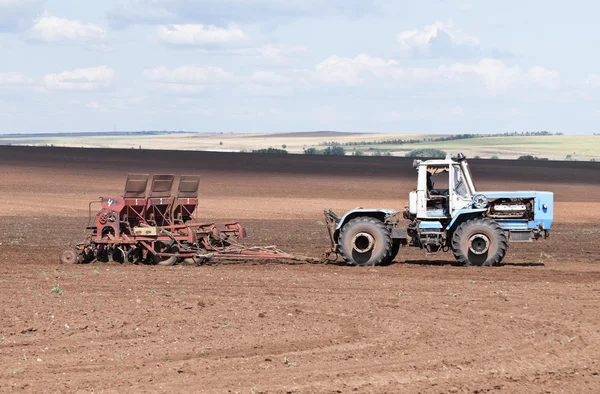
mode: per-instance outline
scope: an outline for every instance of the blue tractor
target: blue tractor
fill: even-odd
[[[332,245],[331,253],[340,254],[349,265],[368,266],[388,264],[395,258],[401,246],[419,247],[428,253],[451,250],[457,261],[463,265],[490,266],[499,264],[505,256],[509,242],[529,242],[548,237],[553,219],[553,193],[530,191],[506,192],[481,192],[476,190],[467,161],[461,153],[457,157],[440,160],[414,161],[413,165],[418,173],[417,188],[409,194],[408,205],[403,212],[387,209],[355,209],[340,216],[330,210],[324,210]]]

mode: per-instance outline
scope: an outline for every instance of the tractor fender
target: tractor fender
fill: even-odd
[[[452,219],[447,226],[446,231],[451,229],[465,220],[469,218],[474,217],[480,216],[487,211],[487,208],[474,209],[466,208],[460,210],[456,212]]]
[[[398,211],[387,209],[368,209],[358,208],[360,209],[355,209],[348,212],[341,218],[336,227],[333,236],[333,237],[337,242],[337,238],[342,227],[348,222],[353,219],[357,217],[371,217],[379,220],[385,222],[386,217],[388,217],[396,213]]]
[[[354,218],[361,216],[370,217],[375,218],[384,222],[386,217],[390,216],[396,213],[396,210],[384,209],[368,209],[358,208],[360,209],[355,209],[348,212],[341,218],[336,227],[336,230],[340,230],[346,223]]]

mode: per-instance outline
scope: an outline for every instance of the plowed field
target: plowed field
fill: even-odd
[[[226,392],[250,393],[363,392],[385,393],[398,392],[600,392],[600,216],[600,166],[596,163],[471,160],[470,164],[479,190],[547,190],[556,193],[555,225],[550,240],[527,244],[513,244],[500,268],[457,267],[450,253],[428,256],[416,249],[402,249],[394,264],[386,267],[355,268],[337,264],[324,265],[274,262],[225,263],[203,266],[162,267],[111,263],[67,266],[57,263],[60,250],[82,239],[88,215],[88,203],[99,196],[120,195],[126,172],[201,174],[201,216],[208,220],[239,220],[249,230],[248,245],[277,245],[283,250],[318,257],[329,244],[321,213],[324,207],[341,212],[358,206],[403,209],[417,179],[410,160],[396,158],[276,156],[198,152],[0,147],[0,391],[55,392]]]

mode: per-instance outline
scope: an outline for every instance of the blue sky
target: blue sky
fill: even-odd
[[[600,34],[597,19],[600,3],[585,1],[383,0],[126,0],[116,1],[0,0],[0,133],[63,132],[129,130],[180,130],[206,132],[281,132],[323,130],[405,133],[490,133],[543,130],[576,134],[600,132],[600,55],[597,49]]]

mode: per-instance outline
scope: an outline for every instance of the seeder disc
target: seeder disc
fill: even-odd
[[[62,252],[60,258],[60,262],[66,264],[73,264],[77,263],[77,255],[75,251],[71,249],[67,249]]]

